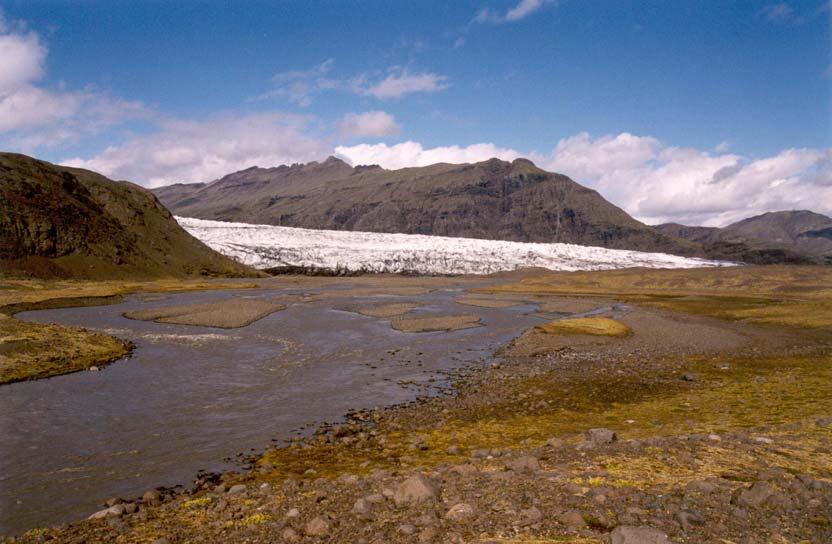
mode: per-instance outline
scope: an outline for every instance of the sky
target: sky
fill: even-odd
[[[831,0],[771,1],[628,0],[328,1],[249,1],[0,0],[0,150],[21,152],[56,163],[87,168],[149,187],[211,180],[254,165],[266,167],[337,156],[353,164],[376,164],[390,168],[523,157],[593,188],[637,218],[651,224],[671,221],[694,225],[719,226],[766,211],[803,208],[832,215],[832,4]]]

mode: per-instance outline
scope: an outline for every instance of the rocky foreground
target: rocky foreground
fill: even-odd
[[[182,542],[365,542],[473,542],[646,544],[670,542],[726,544],[832,542],[832,357],[828,332],[755,326],[635,307],[616,317],[633,330],[629,336],[565,336],[532,329],[506,347],[489,366],[458,375],[454,392],[400,407],[350,413],[345,423],[324,427],[312,436],[248,459],[247,471],[200,475],[191,489],[155,489],[132,501],[113,498],[88,520],[64,527],[37,529],[9,542],[107,542],[171,544]],[[552,297],[543,301],[546,312],[584,305],[586,300]]]

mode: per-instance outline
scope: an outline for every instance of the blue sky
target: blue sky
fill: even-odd
[[[0,100],[0,148],[94,169],[150,186],[179,181],[206,181],[243,167],[320,159],[333,152],[354,163],[373,162],[392,167],[524,156],[594,187],[618,205],[646,221],[676,220],[713,225],[774,208],[810,207],[832,213],[832,39],[828,1],[777,2],[522,0],[461,2],[168,2],[1,0],[0,56]]]

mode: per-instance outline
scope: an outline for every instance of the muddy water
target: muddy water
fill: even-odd
[[[319,422],[337,420],[349,409],[388,405],[412,400],[446,384],[445,371],[485,362],[495,349],[541,319],[529,315],[534,306],[495,309],[458,305],[454,301],[462,289],[445,289],[414,297],[331,298],[294,304],[245,328],[230,330],[135,321],[121,317],[124,311],[165,305],[210,302],[233,296],[265,298],[300,292],[296,290],[256,290],[189,293],[154,297],[132,297],[119,305],[19,313],[21,319],[83,326],[107,331],[137,344],[133,356],[96,372],[81,372],[39,381],[13,384],[0,387],[0,534],[15,534],[34,527],[76,520],[100,508],[100,502],[112,496],[133,497],[158,485],[189,484],[199,469],[214,470],[234,468],[233,458],[312,429]],[[392,331],[388,321],[343,311],[345,305],[402,301],[413,300],[424,306],[418,312],[480,315],[485,326],[460,331],[415,334]]]

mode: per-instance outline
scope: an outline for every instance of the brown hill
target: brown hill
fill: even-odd
[[[637,221],[592,190],[578,184],[565,176],[544,171],[527,160],[519,159],[510,163],[496,159],[472,164],[436,164],[424,167],[386,170],[376,166],[353,167],[331,156],[327,161],[270,168],[254,167],[228,175],[209,184],[177,185],[155,189],[158,198],[177,215],[207,219],[322,229],[421,234],[531,242],[557,242],[692,255],[702,254],[696,244],[663,234]]]
[[[128,182],[117,182],[90,171],[59,166],[18,154],[0,153],[0,277],[17,276],[102,279],[109,278],[143,278],[197,275],[255,275],[255,271],[218,254],[184,231],[150,191]]]
[[[704,227],[690,227],[673,223],[658,225],[656,229],[667,235],[686,239],[702,245],[707,255],[712,258],[734,259],[756,264],[787,263],[810,264],[832,264],[832,218],[806,210],[771,212],[745,219],[722,228]]]

